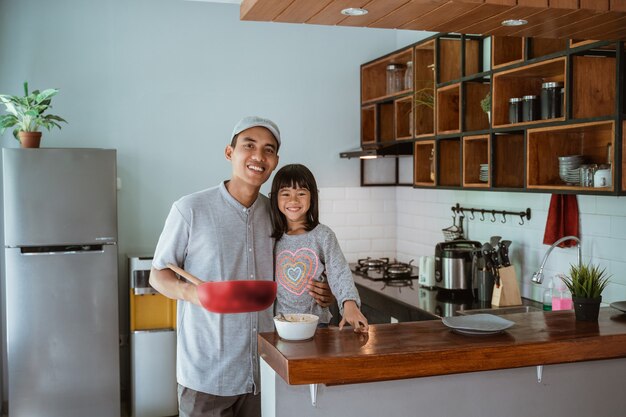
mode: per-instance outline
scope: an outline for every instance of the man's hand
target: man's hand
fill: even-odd
[[[315,299],[316,303],[322,307],[328,307],[337,301],[336,300],[331,291],[329,286],[327,282],[323,282],[312,280],[306,285],[310,295]]]

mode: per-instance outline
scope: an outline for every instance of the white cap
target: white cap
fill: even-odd
[[[262,118],[258,116],[248,116],[241,119],[235,126],[231,138],[233,138],[237,135],[243,131],[253,127],[263,127],[269,130],[272,134],[280,147],[280,143],[281,145],[280,132],[278,127],[275,123],[268,119]]]

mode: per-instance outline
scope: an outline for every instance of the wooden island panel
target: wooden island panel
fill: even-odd
[[[626,315],[609,308],[602,308],[599,323],[575,321],[573,311],[540,312],[506,315],[517,324],[501,334],[485,336],[465,336],[454,333],[440,321],[431,321],[372,325],[368,335],[358,335],[349,330],[340,331],[336,328],[318,329],[312,341],[290,342],[281,340],[276,333],[263,333],[259,335],[259,354],[288,384],[294,385],[319,383],[329,385],[370,382],[532,366],[626,357]]]

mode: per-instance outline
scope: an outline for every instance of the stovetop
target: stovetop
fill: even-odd
[[[419,271],[417,267],[412,265],[412,261],[407,263],[388,259],[390,258],[378,258],[376,259],[368,258],[360,259],[355,263],[349,265],[354,273],[362,276],[367,279],[374,281],[384,281],[387,285],[397,287],[408,286],[412,286],[412,281],[419,278]]]

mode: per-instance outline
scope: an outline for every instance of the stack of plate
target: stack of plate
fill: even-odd
[[[480,168],[479,179],[481,182],[488,182],[489,174],[489,164],[480,164]]]
[[[568,156],[558,156],[559,164],[559,173],[560,177],[566,184],[571,185],[580,185],[580,172],[579,167],[584,161],[584,157],[581,155],[570,155]]]

